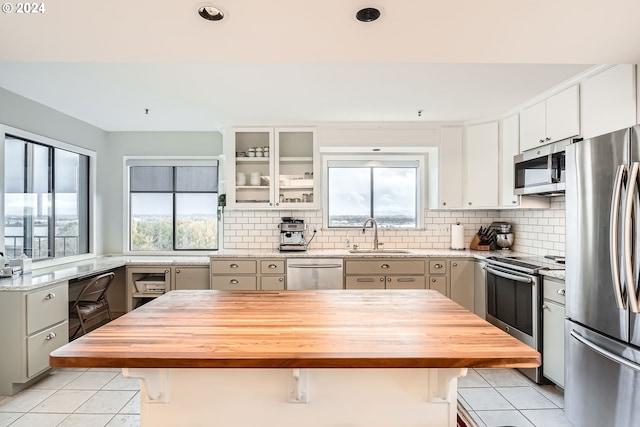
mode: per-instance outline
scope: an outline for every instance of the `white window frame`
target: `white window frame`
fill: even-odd
[[[215,251],[211,249],[201,250],[157,251],[130,251],[131,238],[130,231],[130,196],[129,192],[130,184],[130,177],[129,168],[132,166],[218,166],[218,195],[224,194],[224,178],[222,170],[223,161],[221,156],[123,156],[123,163],[123,254],[132,255],[201,255]],[[223,225],[220,221],[218,229],[218,252],[222,249],[223,232],[222,231]]]
[[[89,232],[89,244],[88,253],[49,259],[39,260],[33,263],[33,270],[91,259],[96,257],[96,240],[95,213],[97,157],[97,153],[92,150],[67,143],[48,137],[6,125],[0,123],[0,162],[3,166],[3,171],[0,175],[0,188],[2,188],[2,197],[0,197],[0,209],[3,214],[3,220],[0,225],[0,232],[2,236],[2,241],[0,245],[4,254],[4,241],[5,234],[4,225],[4,187],[4,167],[5,139],[7,134],[13,136],[38,143],[44,144],[56,148],[87,156],[89,159],[89,210],[88,214]]]
[[[331,166],[355,167],[362,166],[371,166],[377,163],[390,167],[415,167],[417,163],[417,177],[416,190],[417,194],[416,203],[416,213],[417,217],[416,228],[385,228],[389,230],[416,230],[423,229],[424,225],[424,210],[426,199],[425,189],[428,187],[425,184],[427,175],[425,155],[417,154],[398,155],[372,154],[355,154],[336,155],[323,155],[322,160],[323,179],[322,177],[323,189],[322,205],[323,211],[323,228],[332,230],[351,229],[350,227],[329,227],[329,216],[328,207],[329,203],[328,168]],[[360,227],[352,227],[355,229]]]

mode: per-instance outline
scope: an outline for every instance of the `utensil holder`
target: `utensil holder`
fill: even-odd
[[[475,234],[470,244],[470,249],[474,250],[487,251],[491,250],[491,246],[489,245],[482,245],[480,244],[481,240],[477,233]]]

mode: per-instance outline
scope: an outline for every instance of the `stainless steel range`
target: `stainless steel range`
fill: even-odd
[[[485,259],[486,263],[487,321],[504,330],[508,333],[541,353],[542,347],[541,320],[542,280],[543,276],[539,274],[541,270],[563,270],[565,266],[543,257],[490,256]],[[543,383],[542,367],[521,369],[519,370],[537,383]]]

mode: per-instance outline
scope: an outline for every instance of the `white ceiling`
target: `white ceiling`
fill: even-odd
[[[214,0],[228,15],[222,22],[207,22],[196,15],[196,1],[67,0],[63,2],[44,2],[46,11],[41,14],[2,13],[0,21],[0,86],[109,131],[132,130],[213,130],[225,125],[282,124],[352,121],[460,121],[495,116],[588,68],[587,64],[640,62],[640,24],[640,0],[385,0],[324,0],[318,3],[305,0]],[[362,24],[354,19],[355,11],[364,6],[377,6],[383,11],[380,21]]]

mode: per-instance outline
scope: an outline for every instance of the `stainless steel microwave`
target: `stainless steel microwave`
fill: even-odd
[[[565,190],[565,148],[572,143],[573,139],[567,139],[526,151],[514,157],[514,195],[543,195],[547,196],[563,194]]]

